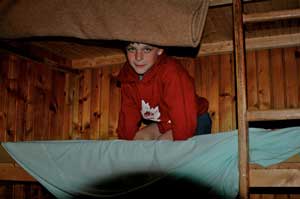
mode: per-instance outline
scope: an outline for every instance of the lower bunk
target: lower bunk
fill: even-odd
[[[38,181],[54,195],[58,198],[71,198],[79,196],[86,197],[123,197],[128,194],[153,193],[162,187],[166,190],[174,191],[186,188],[194,189],[193,193],[204,193],[222,198],[236,198],[238,194],[238,170],[237,131],[197,136],[185,141],[174,142],[170,141],[126,141],[122,140],[104,141],[87,140],[63,141],[50,141],[12,142],[2,143],[0,166],[0,180],[11,181]],[[292,127],[273,131],[253,128],[249,129],[250,164],[249,187],[300,187],[300,127]],[[169,190],[167,185],[171,185]]]

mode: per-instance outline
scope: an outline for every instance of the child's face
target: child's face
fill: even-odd
[[[137,73],[141,75],[148,71],[155,63],[159,55],[163,54],[163,49],[158,48],[147,44],[137,43],[132,43],[128,45],[126,49],[128,61],[131,66],[135,71]]]

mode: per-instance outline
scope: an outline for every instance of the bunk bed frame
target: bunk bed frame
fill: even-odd
[[[236,73],[237,96],[238,124],[238,130],[239,136],[238,140],[239,146],[239,168],[240,178],[239,182],[240,198],[245,199],[249,198],[249,187],[300,187],[300,162],[288,163],[281,163],[267,168],[263,168],[259,166],[249,164],[248,139],[248,123],[252,121],[281,120],[300,119],[300,109],[265,110],[255,111],[247,110],[246,85],[246,65],[244,29],[243,27],[245,23],[249,23],[285,19],[300,17],[300,9],[265,13],[255,14],[243,14],[242,0],[232,0],[233,6],[234,44],[235,67]],[[12,160],[5,162],[0,162],[0,180],[11,181],[28,181],[32,182],[37,181],[32,177]]]
[[[300,163],[283,163],[267,168],[262,168],[249,164],[248,127],[248,123],[252,121],[283,120],[300,119],[300,109],[263,110],[255,111],[251,111],[247,109],[246,76],[246,56],[244,30],[244,24],[248,23],[279,20],[282,19],[300,18],[300,9],[271,12],[264,13],[244,14],[242,0],[233,0],[233,15],[234,37],[234,51],[236,75],[237,95],[238,125],[238,132],[239,136],[238,140],[239,146],[239,184],[240,198],[245,199],[249,197],[249,187],[300,187]]]
[[[9,156],[5,149],[1,146],[0,147],[0,180],[3,181],[18,181],[35,182],[36,180],[30,175],[20,166]]]

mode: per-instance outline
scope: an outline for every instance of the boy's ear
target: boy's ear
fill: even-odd
[[[159,55],[161,55],[162,54],[164,50],[163,49],[159,49],[157,53]]]

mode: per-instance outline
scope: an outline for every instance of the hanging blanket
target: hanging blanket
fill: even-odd
[[[0,1],[0,37],[5,38],[16,38],[36,36],[59,36],[74,37],[86,39],[121,40],[136,41],[153,44],[168,46],[189,46],[196,47],[200,42],[204,26],[209,5],[209,0],[143,0],[43,0],[19,0],[17,1],[5,0]]]
[[[219,195],[223,198],[235,198],[238,193],[238,174],[237,131],[197,136],[185,141],[127,141],[123,140],[105,141],[80,140],[72,141],[38,141],[10,143],[1,143],[4,147],[15,160],[30,174],[58,198],[71,198],[75,196],[90,196],[105,197],[122,196],[126,193],[134,192],[169,176],[180,179],[188,179],[189,181],[207,188],[212,193]],[[250,156],[251,162],[266,166],[284,161],[295,154],[300,153],[300,126],[273,131],[253,128],[249,129],[250,149]]]

